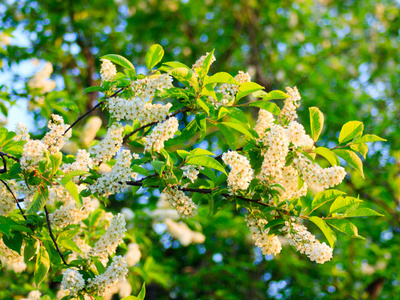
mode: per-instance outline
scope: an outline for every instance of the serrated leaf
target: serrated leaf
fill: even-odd
[[[184,159],[185,158],[188,156],[191,156],[190,152],[189,152],[185,150],[177,150],[178,155],[182,158]]]
[[[50,266],[50,262],[49,255],[45,247],[41,245],[37,257],[36,261],[35,268],[34,278],[36,286],[38,287],[42,281],[43,281],[47,274],[49,270]]]
[[[325,221],[318,217],[314,216],[312,217],[310,217],[309,220],[318,226],[323,233],[327,239],[332,249],[335,247],[336,241],[336,237],[334,233],[326,223]]]
[[[340,165],[340,162],[336,155],[329,149],[324,147],[319,147],[314,150],[314,152],[317,154],[325,158],[332,166],[336,165]]]
[[[356,144],[350,145],[350,148],[355,151],[360,153],[364,158],[365,159],[368,153],[369,149],[368,145],[364,143],[360,144]]]
[[[176,79],[184,84],[185,82],[190,84],[192,86],[197,90],[199,89],[198,82],[196,77],[193,71],[189,69],[183,68],[177,68],[170,71],[170,75],[176,78]]]
[[[264,227],[264,229],[270,228],[278,225],[286,223],[284,219],[273,219],[275,220],[268,221],[268,222]]]
[[[324,116],[320,110],[316,107],[310,107],[309,109],[310,115],[311,135],[312,140],[315,142],[317,141],[323,128],[324,120]]]
[[[209,114],[209,110],[210,110],[208,106],[199,98],[197,98],[196,101],[197,104],[205,111],[208,116]]]
[[[229,113],[229,116],[238,120],[246,124],[248,124],[248,120],[246,114],[240,109],[236,107],[228,107],[227,109]]]
[[[214,153],[204,149],[198,148],[195,149],[189,152],[194,156],[202,156],[206,155],[217,156]]]
[[[18,231],[13,231],[13,237],[11,237],[3,236],[3,241],[5,245],[9,248],[13,250],[19,254],[21,254],[21,250],[23,239],[22,234]]]
[[[332,151],[343,159],[350,165],[356,169],[362,176],[364,179],[363,165],[361,160],[358,155],[354,152],[350,150],[336,149]]]
[[[217,161],[215,159],[208,156],[197,156],[199,157],[194,157],[189,159],[186,164],[189,165],[195,165],[207,167],[220,171],[226,174],[226,172],[223,166]]]
[[[91,87],[85,88],[82,92],[82,93],[86,93],[98,91],[102,91],[100,92],[104,91],[104,88],[100,86],[93,86]]]
[[[351,142],[354,144],[359,144],[369,142],[387,141],[388,140],[379,137],[379,136],[371,134],[367,134],[363,136],[355,139],[355,140]]]
[[[196,132],[200,130],[200,129],[197,124],[196,120],[192,120],[184,129],[179,137],[179,140],[184,141],[186,141],[192,138]]]
[[[148,69],[149,70],[150,70],[159,63],[162,59],[164,55],[164,51],[161,45],[155,44],[156,45],[152,45],[146,54],[145,58],[145,62]]]
[[[152,161],[151,164],[153,166],[154,170],[156,170],[158,174],[160,174],[161,175],[165,167],[165,163],[161,161]]]
[[[374,216],[384,216],[384,215],[377,212],[371,209],[367,208],[357,208],[357,209],[353,211],[346,214],[345,217],[357,217]]]
[[[48,192],[47,187],[45,187],[39,186],[29,206],[26,211],[26,214],[34,214],[36,213],[43,208],[46,203],[48,199]]]
[[[268,111],[275,115],[280,115],[280,109],[275,103],[267,101],[261,100],[259,101],[251,102],[250,101],[249,106],[254,106]]]
[[[107,59],[114,63],[119,65],[125,68],[135,70],[135,68],[133,64],[128,60],[124,57],[117,54],[108,54],[101,57],[102,58]]]
[[[234,78],[234,77],[229,74],[225,72],[219,72],[207,78],[204,84],[207,85],[217,83],[225,83],[239,85],[239,84]]]
[[[352,237],[357,237],[358,235],[358,230],[356,226],[350,221],[346,219],[333,219],[325,221],[332,227],[338,230],[339,231],[344,233]]]
[[[75,200],[77,204],[78,208],[81,208],[83,204],[82,198],[78,191],[77,187],[75,183],[71,181],[70,181],[63,185],[70,193]]]
[[[352,197],[338,197],[332,204],[329,211],[331,213],[338,213],[346,211],[348,209],[356,203],[363,202],[362,200]]]
[[[241,84],[239,88],[238,92],[236,95],[236,101],[240,100],[242,98],[259,90],[265,89],[262,86],[256,83],[252,82],[246,82],[242,84]]]
[[[52,176],[56,173],[60,166],[62,162],[62,153],[60,152],[56,152],[50,156],[51,160],[52,167],[51,176]]]
[[[176,61],[172,61],[170,62],[166,62],[162,64],[166,66],[167,66],[172,69],[183,68],[189,69],[191,68],[186,65],[180,62]]]
[[[339,135],[339,142],[340,144],[351,140],[362,135],[364,127],[363,123],[359,121],[349,121],[343,125]]]
[[[289,94],[288,96],[285,92],[278,90],[274,90],[270,92],[263,96],[263,100],[283,100],[289,98]]]
[[[214,48],[207,56],[204,60],[203,63],[202,67],[203,71],[203,76],[208,74],[209,69],[210,67],[214,52]]]
[[[253,140],[254,140],[254,136],[251,133],[251,132],[241,125],[236,123],[228,122],[221,122],[221,124],[227,126],[240,132],[244,134]]]
[[[335,200],[338,197],[346,193],[343,192],[338,190],[332,189],[329,190],[322,191],[318,193],[317,193],[312,202],[312,209],[314,210],[328,202]]]
[[[236,149],[236,141],[235,136],[231,130],[227,127],[221,124],[216,124],[216,125],[224,137],[226,141],[231,149]]]

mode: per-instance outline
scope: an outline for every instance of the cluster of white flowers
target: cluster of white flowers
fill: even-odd
[[[18,123],[15,128],[15,131],[16,135],[14,138],[15,141],[27,141],[31,138],[30,137],[28,129],[24,123]]]
[[[335,166],[327,168],[321,168],[318,163],[314,163],[303,154],[299,153],[297,157],[293,159],[293,166],[299,171],[301,175],[303,180],[312,188],[319,190],[323,190],[332,187],[341,183],[345,177],[346,173],[344,168],[340,166]]]
[[[38,163],[42,160],[46,146],[42,141],[38,140],[30,140],[24,145],[23,149],[23,153],[22,157],[20,161],[21,167],[23,170],[27,170],[33,167],[37,166]]]
[[[53,71],[53,67],[51,63],[47,61],[44,67],[44,68],[36,73],[35,73],[33,77],[29,79],[28,83],[28,87],[33,90],[37,90],[41,93],[45,93],[49,92],[55,88],[56,87],[56,83],[55,81],[50,79],[50,77]]]
[[[8,269],[12,269],[16,272],[21,272],[25,270],[26,269],[26,265],[24,262],[24,243],[22,246],[21,251],[21,255],[15,251],[9,248],[5,245],[1,236],[0,237],[0,259],[1,263],[7,267]]]
[[[186,165],[181,168],[183,171],[183,176],[187,178],[193,183],[198,177],[199,172],[205,168],[201,166],[190,165]]]
[[[189,244],[193,244],[204,243],[205,239],[205,237],[202,233],[191,230],[185,223],[181,222],[178,223],[170,219],[166,219],[165,222],[168,228],[168,233],[182,244],[182,246],[188,246]]]
[[[155,75],[134,81],[132,82],[131,86],[134,93],[136,97],[143,99],[149,99],[153,98],[156,92],[158,91],[162,92],[164,89],[168,89],[172,87],[173,78],[167,74],[163,74],[159,75]]]
[[[109,60],[107,59],[101,59],[102,63],[100,72],[101,76],[101,82],[108,81],[113,81],[115,78],[117,74],[116,66]]]
[[[101,118],[97,116],[92,116],[94,117],[90,117],[86,123],[83,128],[83,132],[80,138],[81,138],[82,144],[85,146],[89,146],[92,141],[94,140],[99,129],[101,128],[102,122]]]
[[[171,209],[170,206],[166,200],[165,194],[161,194],[157,202],[157,208],[150,213],[150,215],[156,222],[158,221],[162,222],[166,219],[179,220],[180,216],[176,209]]]
[[[13,196],[11,193],[3,183],[0,183],[1,184],[0,193],[0,215],[2,216],[6,216],[14,210],[16,206],[16,204],[14,196],[16,197],[16,195]],[[13,180],[8,180],[7,183],[11,190],[11,191],[15,191],[17,188],[17,183]]]
[[[138,153],[131,155],[130,150],[123,150],[116,156],[116,162],[111,171],[103,174],[94,184],[88,186],[92,193],[98,193],[107,196],[112,194],[121,193],[128,188],[127,181],[137,178],[138,174],[134,172],[132,172],[130,168],[132,157],[135,159],[139,159]]]
[[[172,105],[170,102],[165,105],[161,104],[153,104],[149,102],[144,102],[141,98],[126,99],[119,97],[114,97],[109,99],[107,106],[110,113],[116,120],[130,120],[134,121],[137,120],[141,120],[142,124],[147,124],[152,122],[156,122],[165,120],[167,116]]]
[[[141,252],[138,244],[136,243],[131,243],[127,245],[128,250],[124,257],[128,265],[129,266],[133,266],[140,261],[141,256]]]
[[[124,129],[123,126],[118,123],[113,123],[108,129],[105,138],[96,145],[90,148],[89,151],[94,156],[93,160],[96,165],[101,162],[105,162],[111,159],[117,152],[121,148],[123,140],[123,137],[122,137]]]
[[[202,68],[203,66],[204,61],[207,57],[209,54],[209,52],[206,52],[206,54],[200,57],[192,66],[192,68],[193,70],[198,68]],[[210,65],[214,62],[216,61],[216,59],[214,55],[214,53],[211,58]]]
[[[165,195],[165,199],[169,204],[169,205],[177,210],[182,217],[188,217],[193,216],[197,214],[197,206],[192,200],[192,199],[185,195],[185,193],[177,188],[178,187],[166,187],[163,192],[164,197]]]
[[[239,190],[246,190],[249,186],[251,182],[254,177],[254,172],[250,165],[250,161],[245,156],[241,155],[235,151],[228,151],[222,155],[222,159],[224,163],[230,166],[231,170],[229,174],[227,182],[231,193],[235,193]]]
[[[27,298],[20,299],[23,300],[39,300],[41,299],[41,295],[43,295],[39,292],[41,291],[36,290],[32,291],[28,294]]]
[[[157,124],[152,130],[151,134],[146,137],[145,143],[145,147],[144,151],[147,152],[153,150],[159,153],[164,146],[164,142],[174,137],[175,132],[178,131],[179,123],[176,117],[171,117],[166,120],[162,122]]]
[[[293,199],[298,198],[307,194],[307,187],[308,187],[305,181],[299,190],[298,175],[298,171],[291,166],[287,167],[283,167],[282,172],[282,178],[278,183],[283,187],[283,191],[280,187],[276,188],[280,193],[279,197],[280,201],[284,201],[285,199],[289,200]]]
[[[269,222],[265,219],[261,218],[259,215],[260,211],[256,210],[251,214],[246,215],[245,220],[252,234],[252,237],[257,247],[261,248],[263,255],[272,255],[270,254],[276,255],[280,253],[282,248],[279,240],[277,236],[273,235],[269,235],[269,228],[265,229],[264,228]]]
[[[114,287],[118,282],[125,281],[128,273],[128,266],[126,260],[121,256],[114,256],[113,261],[109,267],[107,267],[104,273],[99,275],[96,275],[94,279],[88,279],[88,289],[94,288],[97,292],[99,296],[107,295]]]
[[[291,220],[291,222],[287,221],[286,220],[285,225],[282,229],[282,232],[284,232],[289,240],[290,245],[294,246],[296,250],[302,254],[306,254],[310,259],[312,261],[322,264],[328,261],[332,258],[332,248],[328,246],[325,242],[321,243],[308,231],[306,227],[295,221],[297,220]]]
[[[76,156],[75,162],[67,164],[62,165],[61,169],[66,175],[70,172],[75,170],[79,170],[88,172],[93,166],[94,165],[93,161],[90,157],[90,153],[83,149],[79,149]],[[77,176],[75,180],[79,180]]]
[[[212,97],[209,97],[209,101],[211,101],[217,109],[221,106],[225,106],[229,104],[229,103],[233,101],[236,94],[239,90],[239,88],[241,84],[252,81],[251,80],[251,78],[249,74],[242,71],[239,71],[237,75],[234,78],[240,85],[236,85],[237,84],[228,84],[226,83],[221,85],[216,91],[216,93],[221,93],[222,97],[223,98],[218,101]]]
[[[291,121],[287,129],[287,135],[290,142],[292,142],[295,147],[299,147],[307,149],[309,149],[313,147],[314,143],[310,136],[306,134],[303,125],[295,121]]]
[[[108,255],[114,253],[119,244],[121,244],[125,235],[126,230],[125,226],[126,226],[125,218],[122,214],[118,214],[112,217],[110,226],[107,229],[106,233],[97,241],[92,249],[88,252],[88,256],[98,257],[101,262],[105,265],[108,261]]]
[[[288,87],[286,87],[286,91],[289,96],[286,100],[285,98],[284,106],[281,111],[281,113],[279,117],[280,121],[285,121],[289,122],[293,121],[298,117],[296,111],[296,110],[300,105],[301,96],[300,95],[298,91],[297,87],[292,88]]]
[[[260,109],[257,121],[255,126],[254,129],[258,134],[260,137],[261,138],[266,134],[266,130],[270,128],[273,124],[274,120],[273,114],[266,110],[262,109]]]
[[[62,276],[63,274],[61,285],[62,285],[62,289],[69,290],[70,294],[72,295],[76,295],[76,293],[83,289],[85,285],[85,281],[82,275],[76,270],[68,268],[68,269],[64,270]]]
[[[63,119],[60,115],[52,114],[50,119],[53,119],[48,121],[48,127],[50,130],[45,135],[42,140],[42,141],[47,147],[50,153],[54,153],[59,151],[64,145],[66,141],[68,141],[72,134],[72,130],[69,130],[64,136],[63,134],[69,126],[68,124],[65,124]]]
[[[264,146],[268,146],[268,150],[264,150],[264,159],[262,165],[260,174],[257,176],[261,179],[267,180],[272,183],[278,181],[282,178],[282,169],[285,165],[286,159],[289,149],[289,141],[286,135],[285,130],[281,126],[273,124],[267,132],[262,136],[261,140]]]

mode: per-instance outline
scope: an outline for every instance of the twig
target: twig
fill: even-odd
[[[46,206],[44,206],[45,213],[46,215],[46,219],[49,231],[50,236],[54,244],[56,249],[64,264],[67,265],[67,263],[64,258],[64,257],[59,248],[54,237],[51,227],[49,216],[49,214]]]
[[[19,162],[19,159],[13,156],[3,152],[0,152],[0,156],[4,157],[4,156],[14,160],[14,161]]]
[[[26,222],[27,219],[20,205],[19,206],[19,201],[16,197],[11,189],[6,182],[2,179],[0,179],[1,182],[5,185],[8,190],[12,195],[22,215]]]
[[[104,102],[105,101],[102,101],[100,102],[81,116],[73,123],[68,127],[62,135],[63,136],[65,136],[66,133],[81,120],[86,116],[97,108],[101,106]],[[111,96],[105,98],[109,98],[113,97],[122,91],[124,89],[119,89],[119,90],[112,94]]]

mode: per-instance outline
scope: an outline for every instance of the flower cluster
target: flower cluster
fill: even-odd
[[[90,153],[83,149],[79,149],[77,153],[75,162],[68,164],[64,164],[61,169],[66,175],[70,172],[75,170],[79,170],[88,172],[93,166],[94,165],[93,161],[90,157]],[[81,179],[85,179],[84,177]],[[78,180],[78,179],[79,178],[75,179]]]
[[[224,163],[230,166],[231,170],[228,177],[228,185],[230,188],[231,193],[236,193],[237,190],[246,190],[249,186],[251,181],[254,177],[254,172],[251,166],[249,160],[245,156],[241,155],[235,151],[228,151],[222,155],[222,159]]]
[[[123,140],[122,134],[124,130],[123,126],[117,123],[113,123],[108,129],[105,138],[96,145],[90,148],[89,151],[94,156],[93,160],[96,165],[101,162],[105,162],[111,159],[117,152],[121,148]]]
[[[110,60],[106,59],[101,59],[102,63],[100,72],[101,76],[101,80],[102,82],[107,81],[111,81],[115,80],[117,73],[116,67],[115,66]]]
[[[166,120],[162,122],[157,124],[153,129],[151,133],[146,138],[145,143],[145,147],[144,151],[147,152],[153,150],[159,153],[164,146],[164,142],[174,137],[175,132],[178,130],[179,123],[176,117],[171,117]]]
[[[299,153],[297,157],[293,159],[293,165],[300,173],[304,181],[312,188],[319,190],[323,190],[336,185],[340,184],[343,180],[346,174],[346,172],[344,168],[340,166],[335,166],[327,168],[321,168],[318,163],[314,163],[303,154]]]
[[[281,111],[279,118],[281,122],[290,122],[294,120],[298,117],[296,111],[296,110],[300,105],[301,96],[300,95],[298,91],[297,87],[292,88],[288,87],[286,87],[286,91],[289,96],[286,100],[285,98],[284,106]]]
[[[96,275],[94,279],[88,279],[88,288],[90,289],[92,288],[96,290],[99,296],[103,296],[109,293],[118,282],[125,281],[128,273],[128,267],[127,263],[123,257],[119,256],[114,256],[113,261],[109,267],[107,267],[104,273],[99,275]]]
[[[23,299],[20,300],[40,300],[42,295],[39,290],[33,290],[35,291],[31,291],[28,295],[27,298]]]
[[[72,134],[72,130],[69,130],[64,136],[64,133],[69,126],[68,124],[64,124],[63,118],[58,115],[53,114],[51,117],[53,119],[48,121],[48,128],[50,129],[43,138],[42,141],[47,147],[50,153],[54,153],[59,151],[64,145],[66,141],[68,141]]]
[[[4,243],[2,238],[0,238],[0,260],[1,264],[6,266],[7,268],[12,270],[17,273],[19,273],[25,270],[26,269],[26,265],[24,261],[24,256],[23,249],[24,251],[24,246],[22,246],[21,253],[21,255],[15,251],[7,247]]]
[[[20,161],[21,167],[24,170],[28,170],[36,166],[42,160],[46,146],[42,141],[38,140],[30,140],[24,145],[23,149],[23,153],[22,157]]]
[[[192,199],[185,195],[185,193],[177,188],[178,187],[166,187],[163,192],[163,196],[164,195],[166,200],[169,204],[169,205],[177,210],[182,217],[188,217],[193,216],[197,214],[197,206],[192,200]]]
[[[3,183],[1,183],[0,194],[0,216],[6,216],[10,213],[15,209],[16,205],[15,199],[13,195],[7,188]],[[15,191],[17,188],[17,183],[13,180],[8,180],[7,184],[10,187],[11,191]]]
[[[101,194],[105,196],[122,192],[127,188],[128,188],[127,181],[137,178],[138,174],[130,170],[130,166],[132,158],[139,159],[138,153],[131,155],[130,150],[123,150],[116,156],[116,162],[111,171],[103,174],[94,184],[88,186],[92,193],[97,193]]]
[[[259,215],[260,211],[256,210],[251,214],[246,215],[245,220],[252,234],[252,237],[257,247],[261,248],[263,255],[272,255],[270,254],[276,255],[280,253],[282,248],[279,240],[277,236],[273,235],[269,235],[269,228],[265,229],[264,228],[269,222],[265,219],[261,218]]]
[[[163,92],[163,90],[171,88],[172,84],[173,78],[167,74],[162,74],[160,75],[155,75],[134,81],[131,84],[132,89],[135,94],[135,96],[141,99],[150,99],[154,97],[157,91]]]
[[[102,122],[101,118],[97,116],[92,116],[94,117],[89,118],[83,128],[83,133],[81,136],[81,140],[83,145],[85,146],[89,146],[92,141],[94,140],[99,129],[101,128]]]
[[[163,222],[166,219],[179,220],[180,216],[176,209],[172,209],[169,204],[166,200],[166,198],[165,194],[161,194],[158,200],[157,204],[157,208],[150,213],[150,215],[156,222],[159,221]]]
[[[260,137],[262,140],[262,137],[266,134],[266,130],[270,128],[274,123],[275,120],[274,119],[273,115],[269,111],[262,109],[260,109],[257,121],[255,126],[254,129]]]
[[[304,182],[302,186],[299,189],[298,175],[298,171],[291,166],[283,167],[282,172],[282,177],[278,184],[283,187],[283,191],[280,187],[276,188],[280,193],[279,197],[280,201],[284,201],[285,199],[289,200],[293,199],[298,198],[307,194],[307,187],[308,189],[307,183]]]
[[[204,168],[201,166],[190,165],[186,165],[181,168],[183,171],[183,176],[187,178],[193,183],[198,178],[199,170],[203,170]]]
[[[14,138],[14,140],[19,141],[27,141],[31,138],[30,137],[28,129],[24,123],[18,123],[15,128],[15,131],[16,135]]]
[[[132,266],[139,262],[141,257],[141,252],[137,243],[131,243],[127,245],[128,250],[124,257],[128,265],[128,266]]]
[[[116,120],[130,120],[134,121],[137,120],[141,120],[142,124],[147,124],[152,122],[156,122],[165,120],[172,105],[170,102],[165,105],[161,104],[153,104],[149,102],[144,102],[141,98],[126,99],[119,97],[114,97],[109,99],[107,106],[110,113]]]
[[[182,246],[187,246],[190,244],[195,244],[204,243],[205,239],[205,237],[202,233],[191,230],[186,224],[182,222],[178,223],[170,219],[165,219],[165,223],[168,227],[168,233],[182,244]]]
[[[70,294],[72,295],[76,295],[76,293],[83,289],[85,285],[85,281],[82,275],[76,270],[68,268],[68,269],[64,270],[62,276],[63,274],[61,285],[62,285],[62,289],[69,290]]]
[[[44,68],[36,73],[35,73],[33,77],[29,79],[28,84],[28,86],[30,89],[39,91],[41,93],[45,93],[49,92],[55,88],[56,87],[56,83],[55,81],[50,79],[50,77],[53,71],[53,67],[51,63],[47,61],[44,67]]]
[[[306,134],[303,125],[295,121],[292,121],[287,128],[287,134],[288,138],[290,141],[295,147],[299,147],[307,149],[309,149],[313,147],[314,143],[310,136]]]
[[[125,229],[126,223],[123,214],[118,214],[112,217],[110,226],[107,229],[106,233],[97,241],[92,249],[88,252],[88,256],[98,257],[103,264],[106,264],[108,260],[108,255],[114,253],[118,245],[123,242],[123,237],[125,236],[126,228]]]
[[[296,250],[302,254],[306,254],[310,259],[312,261],[322,264],[328,261],[332,258],[332,248],[328,246],[325,242],[321,243],[320,241],[316,240],[315,236],[308,231],[306,227],[296,222],[296,220],[291,220],[291,222],[287,221],[286,220],[285,225],[282,229],[282,232],[284,232],[289,240],[290,245],[294,246]]]
[[[203,66],[204,61],[207,57],[209,54],[209,52],[206,52],[206,54],[202,56],[192,65],[192,69],[194,70],[198,68],[202,68]],[[212,55],[210,63],[210,66],[214,61],[215,63],[216,59],[214,55]]]

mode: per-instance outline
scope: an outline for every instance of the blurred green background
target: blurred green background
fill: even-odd
[[[304,98],[299,113],[302,123],[308,124],[308,106],[318,106],[325,116],[325,126],[319,146],[331,146],[344,122],[360,119],[365,125],[365,133],[376,134],[388,140],[374,144],[365,163],[365,181],[348,167],[349,176],[338,188],[362,199],[386,217],[359,219],[355,222],[365,240],[353,239],[340,234],[333,259],[323,265],[313,263],[286,246],[278,257],[263,256],[254,246],[242,217],[232,206],[212,217],[205,206],[197,218],[188,223],[193,227],[201,227],[206,239],[204,244],[183,247],[159,227],[155,231],[146,210],[154,208],[158,194],[144,191],[139,195],[127,195],[109,207],[115,211],[128,206],[136,213],[131,231],[142,249],[142,261],[131,273],[129,280],[137,292],[143,280],[147,282],[147,299],[400,299],[400,205],[400,100],[400,1],[356,1],[304,0],[300,1],[206,0],[151,0],[147,1],[125,0],[67,0],[13,1],[7,0],[0,5],[0,107],[3,124],[9,113],[9,123],[27,120],[32,131],[41,134],[52,110],[63,115],[70,124],[78,117],[77,113],[60,108],[57,104],[60,100],[73,102],[84,112],[96,103],[97,94],[82,95],[83,88],[99,84],[100,55],[112,53],[123,55],[133,62],[139,71],[143,69],[145,53],[152,44],[161,44],[165,50],[164,61],[178,60],[191,66],[201,55],[215,48],[216,61],[211,68],[211,72],[226,71],[233,75],[239,70],[248,71],[254,80],[269,90],[297,86]],[[57,83],[56,90],[42,97],[29,92],[26,87],[27,80],[39,68],[32,63],[32,58],[51,62],[54,68],[53,78]],[[2,270],[0,287],[21,292],[30,289],[28,282],[29,274],[13,274]],[[206,145],[215,153],[228,148],[211,136]],[[54,293],[57,284],[49,282],[47,294]],[[80,127],[74,131],[73,139],[79,143]],[[106,117],[98,110],[104,121]]]

